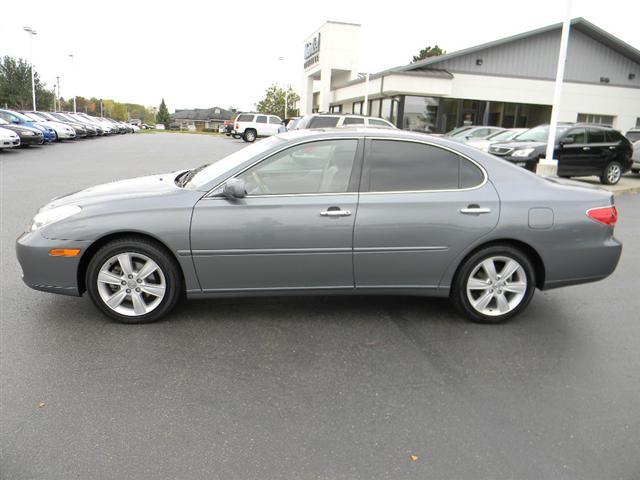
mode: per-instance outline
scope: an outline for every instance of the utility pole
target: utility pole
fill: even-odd
[[[35,81],[33,62],[33,38],[37,33],[33,28],[26,26],[23,29],[29,34],[30,44],[30,68],[31,72],[32,94],[32,101],[33,111],[37,111],[36,104]]]
[[[53,109],[56,111],[61,111],[60,98],[60,78],[58,75],[56,78],[56,94],[57,106],[57,110]]]

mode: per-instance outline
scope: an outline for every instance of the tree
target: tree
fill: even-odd
[[[171,120],[169,112],[165,103],[164,98],[163,98],[160,105],[156,118],[156,123],[164,125],[166,129],[169,129]]]
[[[424,49],[420,50],[419,54],[416,57],[414,54],[413,58],[412,63],[414,63],[427,58],[441,55],[446,54],[446,50],[442,50],[437,44],[432,47],[428,46]]]
[[[31,73],[31,68],[28,62],[24,59],[5,56],[0,61],[0,106],[22,110],[29,110],[33,108]],[[34,71],[34,82],[36,94],[36,106],[41,109],[53,109],[53,105],[55,96],[52,91],[48,90],[36,71]]]
[[[287,111],[285,115],[285,90],[274,83],[266,90],[264,99],[256,104],[256,108],[257,112],[266,114],[277,115],[283,119],[292,117],[297,115],[297,111],[294,107],[300,99],[300,98],[290,86],[286,92],[287,98]]]

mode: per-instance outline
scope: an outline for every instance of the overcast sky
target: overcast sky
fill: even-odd
[[[561,21],[566,7],[563,0],[542,0],[372,1],[325,0],[283,2],[246,0],[242,2],[204,1],[156,2],[140,0],[96,2],[90,1],[50,1],[32,0],[3,2],[0,8],[0,55],[29,57],[28,35],[22,30],[26,24],[39,32],[34,39],[34,63],[43,80],[50,86],[61,76],[61,94],[66,97],[73,94],[74,84],[69,53],[75,54],[75,74],[77,95],[111,98],[117,101],[157,106],[163,96],[170,109],[219,106],[251,109],[270,83],[287,81],[296,89],[302,79],[303,40],[326,20],[360,23],[363,28],[363,45],[368,50],[361,63],[361,71],[376,71],[407,63],[422,48],[436,43],[449,52]],[[572,0],[572,17],[581,16],[640,50],[640,0]]]

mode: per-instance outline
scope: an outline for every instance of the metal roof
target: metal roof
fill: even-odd
[[[436,64],[443,61],[501,45],[511,42],[524,39],[547,32],[562,29],[562,23],[558,23],[547,26],[472,47],[438,56],[430,57],[423,60],[392,69],[398,71],[405,71],[420,70],[425,67]],[[581,17],[578,17],[571,20],[571,27],[576,29],[589,36],[620,54],[639,64],[640,64],[640,50],[635,48]]]

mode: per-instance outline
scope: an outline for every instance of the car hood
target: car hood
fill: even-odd
[[[174,180],[182,171],[146,176],[112,182],[95,186],[73,193],[52,199],[48,204],[44,206],[40,211],[48,209],[70,204],[84,206],[107,201],[120,200],[145,197],[168,194],[182,189],[176,185]]]
[[[495,147],[502,147],[519,149],[530,148],[546,148],[546,142],[524,141],[514,141],[512,142],[508,142],[494,143],[490,146]]]

